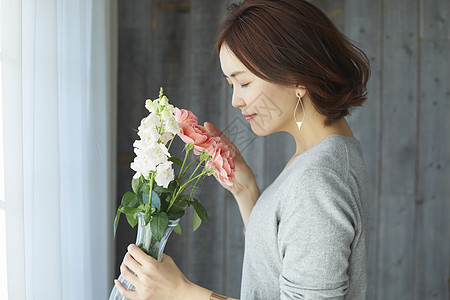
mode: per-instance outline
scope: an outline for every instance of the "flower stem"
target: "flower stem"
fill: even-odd
[[[174,203],[177,198],[186,187],[189,183],[199,178],[205,174],[206,174],[204,169],[200,174],[191,179],[191,178],[185,183],[179,187],[179,189],[175,192],[174,193],[171,200],[167,210],[167,212],[169,212]],[[192,175],[191,176],[192,178]]]
[[[171,140],[167,149],[169,150],[173,141],[175,137],[175,136],[174,134]]]
[[[186,168],[182,174],[181,173],[181,171],[180,173],[181,175],[180,176],[181,179],[187,171],[191,166],[193,163],[199,159],[199,156],[197,156]]]
[[[186,160],[190,150],[187,150],[185,154],[185,156],[180,170],[180,174],[181,174],[182,174],[183,168],[185,164]],[[181,175],[180,176],[179,178],[180,178],[183,176]]]
[[[152,172],[151,178],[150,181],[149,198],[149,202],[150,210],[151,212],[152,196],[153,184],[155,175],[156,174]]]
[[[197,184],[201,178],[200,176],[196,181],[193,187],[192,187],[189,199],[189,201],[191,201],[194,190]]]
[[[191,176],[195,176],[193,175],[197,172],[198,168],[202,165],[202,162],[200,162],[197,166],[196,168],[189,178],[188,181],[193,177]]]

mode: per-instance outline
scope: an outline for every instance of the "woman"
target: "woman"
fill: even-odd
[[[232,105],[241,110],[255,134],[263,136],[280,131],[291,133],[296,143],[296,152],[276,180],[260,195],[253,173],[235,146],[227,139],[228,146],[235,151],[236,175],[232,187],[227,187],[236,199],[246,228],[244,260],[241,291],[241,299],[365,299],[368,203],[366,171],[359,143],[353,134],[345,118],[351,107],[360,106],[366,100],[365,87],[369,74],[368,57],[339,32],[325,14],[308,2],[300,0],[248,0],[231,6],[230,12],[220,29],[216,46],[223,72],[229,84],[233,86]],[[159,263],[131,244],[121,267],[122,276],[137,287],[137,292],[125,291],[118,282],[119,291],[125,296],[134,299],[228,299],[204,288],[197,286],[186,279],[168,255]],[[272,104],[281,113],[269,117],[258,110],[262,102]],[[207,128],[214,136],[223,134],[210,123],[205,123]],[[137,273],[137,277],[130,273],[129,268]]]

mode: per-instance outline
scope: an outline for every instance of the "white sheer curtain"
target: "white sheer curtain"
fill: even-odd
[[[112,285],[112,223],[114,191],[115,107],[115,45],[116,38],[115,1],[105,0],[1,0],[3,110],[5,187],[6,243],[8,294],[10,300],[21,299],[106,299]]]

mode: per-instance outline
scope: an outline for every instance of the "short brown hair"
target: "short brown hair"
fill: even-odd
[[[237,58],[255,75],[267,81],[284,85],[305,85],[316,110],[326,117],[324,125],[329,126],[335,121],[349,114],[350,107],[361,106],[366,99],[366,85],[370,71],[368,57],[333,25],[331,20],[319,8],[303,0],[245,0],[238,4],[232,4],[229,8],[229,13],[220,27],[215,48],[218,53],[223,44],[227,45]]]

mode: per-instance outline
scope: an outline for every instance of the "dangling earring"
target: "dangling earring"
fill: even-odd
[[[305,112],[304,107],[302,102],[301,97],[300,95],[296,95],[298,96],[298,101],[294,111],[294,119],[298,126],[299,131],[305,118]],[[298,122],[295,115],[298,105],[299,101],[302,107],[303,115],[302,121]]]

